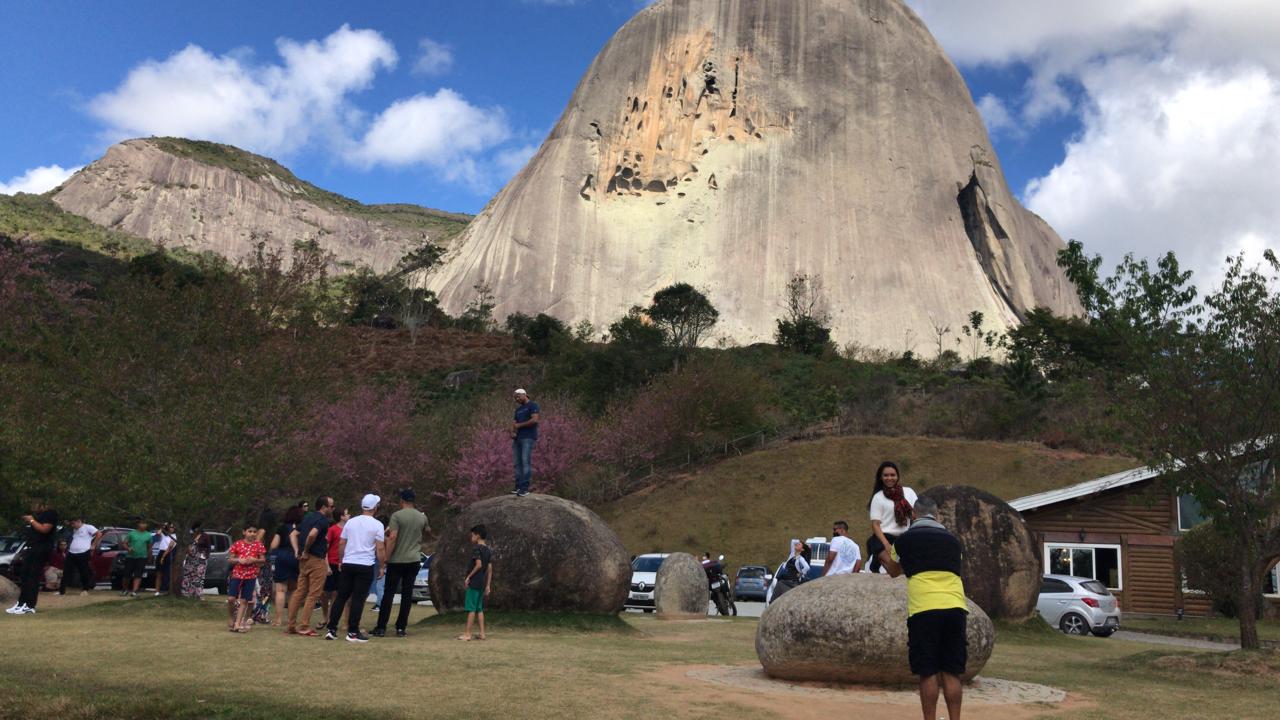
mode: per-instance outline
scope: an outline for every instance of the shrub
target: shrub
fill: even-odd
[[[1211,602],[1215,611],[1227,617],[1237,617],[1236,595],[1241,586],[1240,565],[1238,558],[1238,544],[1235,539],[1223,534],[1213,523],[1204,523],[1181,535],[1176,542],[1175,548],[1178,564],[1184,574],[1187,587],[1204,592]],[[1255,606],[1260,609],[1265,606],[1260,594]]]
[[[343,485],[343,490],[351,497],[371,490],[385,495],[413,484],[429,461],[429,457],[413,426],[414,400],[404,385],[385,392],[368,386],[360,386],[347,396],[334,401],[322,402],[314,408],[308,426],[300,438],[304,446],[310,448]]]

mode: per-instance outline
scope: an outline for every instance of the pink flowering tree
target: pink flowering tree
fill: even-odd
[[[439,495],[451,506],[461,507],[485,498],[502,494],[514,488],[514,465],[511,440],[508,433],[509,418],[484,418],[475,423],[464,433],[457,457],[450,469],[453,486]],[[546,408],[539,424],[539,436],[532,458],[532,491],[549,492],[592,455],[593,432],[589,421],[570,406],[558,405]]]
[[[370,490],[384,496],[413,484],[414,480],[422,476],[430,458],[413,426],[414,401],[407,387],[402,384],[386,392],[369,386],[360,386],[348,395],[335,401],[321,403],[313,411],[308,428],[301,439],[343,484],[342,490],[351,497]],[[335,489],[335,497],[344,494]]]

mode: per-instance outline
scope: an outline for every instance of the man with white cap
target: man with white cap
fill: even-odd
[[[375,560],[382,569],[386,567],[384,526],[374,516],[380,502],[379,496],[367,493],[361,500],[362,514],[349,520],[342,530],[339,543],[340,569],[337,587],[337,600],[331,607],[325,640],[337,640],[337,628],[344,609],[349,601],[347,641],[355,643],[368,642],[369,638],[360,631],[360,620],[374,577]]]
[[[516,409],[510,433],[513,443],[513,455],[515,474],[515,489],[512,494],[522,497],[529,493],[532,470],[531,461],[532,451],[538,436],[538,425],[540,418],[540,409],[537,403],[531,401],[525,389],[516,389],[515,396]]]

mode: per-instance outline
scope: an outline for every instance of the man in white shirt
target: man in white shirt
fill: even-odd
[[[85,523],[82,518],[75,517],[69,522],[73,532],[68,548],[65,569],[58,591],[59,595],[65,595],[68,578],[73,568],[82,590],[80,595],[86,595],[95,585],[90,563],[92,553],[96,552],[102,538],[102,532],[95,526]]]
[[[860,571],[862,563],[860,549],[857,543],[847,537],[848,533],[848,524],[844,521],[836,521],[833,525],[833,535],[824,564],[823,576],[831,576],[856,573]]]
[[[337,640],[337,629],[344,608],[349,602],[347,641],[355,643],[365,643],[370,639],[360,631],[359,624],[374,576],[375,560],[384,573],[386,565],[384,526],[374,516],[380,502],[378,495],[368,494],[361,499],[362,514],[347,521],[342,531],[339,543],[340,569],[337,584],[337,600],[331,607],[326,640]]]

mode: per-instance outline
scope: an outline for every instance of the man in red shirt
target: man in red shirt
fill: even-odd
[[[327,561],[329,565],[329,574],[326,578],[324,586],[323,604],[323,618],[328,619],[332,602],[336,599],[337,591],[337,581],[340,569],[341,555],[339,551],[341,539],[341,532],[352,515],[347,507],[333,513],[334,522],[327,531]],[[326,624],[322,624],[319,628],[324,628]]]
[[[233,543],[229,551],[229,563],[231,567],[228,591],[229,631],[247,633],[249,629],[247,616],[254,603],[256,582],[262,566],[265,562],[266,549],[258,539],[256,523],[248,522],[244,527],[243,538]]]

